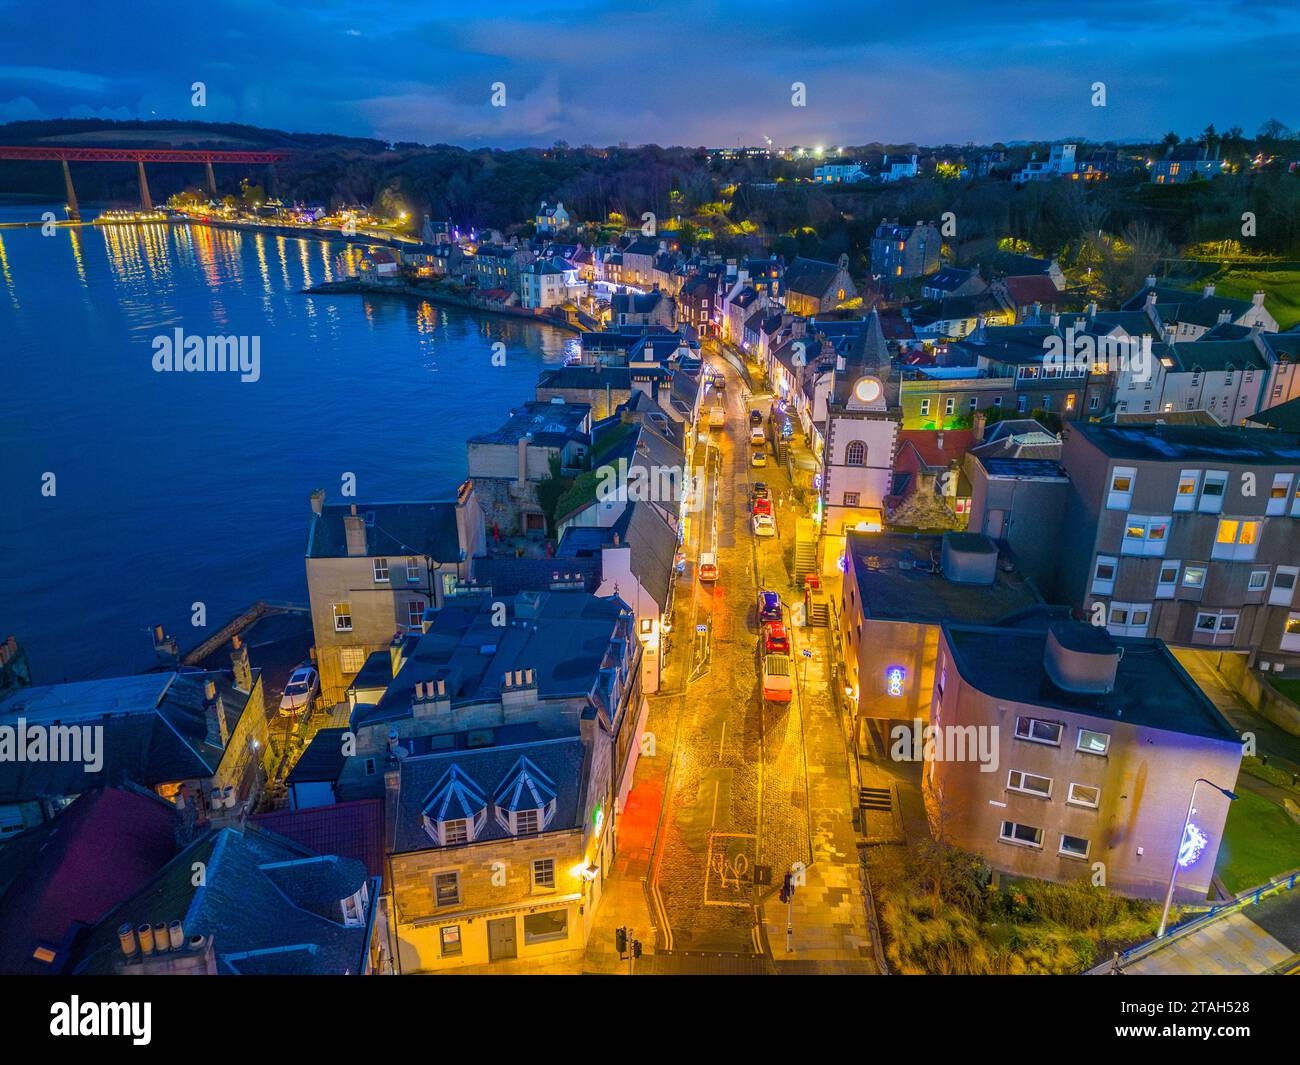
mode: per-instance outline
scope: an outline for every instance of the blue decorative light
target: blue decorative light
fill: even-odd
[[[1208,836],[1194,823],[1188,820],[1177,860],[1179,866],[1185,868],[1195,863],[1208,843]]]
[[[887,669],[885,674],[887,693],[891,696],[897,697],[902,695],[907,672],[902,666],[895,666]]]

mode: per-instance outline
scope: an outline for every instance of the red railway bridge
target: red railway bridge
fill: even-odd
[[[271,165],[287,159],[290,153],[286,151],[244,151],[189,149],[137,149],[102,147],[43,146],[0,146],[0,160],[47,160],[60,162],[64,176],[69,214],[75,221],[80,219],[79,208],[68,162],[133,162],[137,165],[142,209],[153,209],[144,163],[161,163],[204,164],[209,192],[215,197],[217,190],[213,164]]]

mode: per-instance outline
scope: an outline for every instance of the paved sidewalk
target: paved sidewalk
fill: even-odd
[[[806,871],[806,884],[796,889],[793,905],[793,952],[786,952],[787,907],[773,894],[761,908],[765,932],[778,971],[877,974],[861,878],[858,835],[852,824],[853,796],[842,723],[830,691],[828,671],[831,642],[826,628],[795,628],[794,632],[796,661],[802,674],[800,698],[807,752],[808,794],[812,824],[812,864]],[[800,653],[805,648],[814,651],[805,668]],[[784,873],[774,870],[774,880]]]

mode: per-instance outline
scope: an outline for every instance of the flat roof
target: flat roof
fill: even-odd
[[[1079,433],[1111,458],[1151,461],[1194,461],[1253,464],[1290,465],[1300,464],[1300,434],[1272,430],[1224,426],[1178,425],[1108,426],[1076,422],[1069,424],[1067,431]]]
[[[997,564],[994,583],[987,585],[952,582],[939,569],[943,537],[938,535],[848,532],[846,552],[851,557],[864,617],[870,620],[906,622],[937,625],[949,620],[978,624],[988,624],[1042,602],[1040,594],[1016,569]],[[1009,552],[999,547],[1000,553],[1009,558]],[[969,551],[959,540],[955,546]]]
[[[965,681],[993,698],[1237,744],[1241,738],[1173,656],[1163,641],[1151,638],[1111,637],[1121,652],[1114,689],[1108,693],[1084,693],[1065,691],[1050,681],[1044,666],[1047,631],[1046,627],[978,626],[944,623],[944,632],[956,667]]]

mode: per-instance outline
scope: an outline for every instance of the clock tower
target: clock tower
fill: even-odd
[[[883,526],[884,498],[892,493],[894,454],[902,418],[899,375],[893,366],[877,312],[873,311],[865,321],[861,335],[837,361],[826,419],[821,487],[822,534],[826,541],[824,564],[828,570],[837,566],[847,529],[879,530]]]

